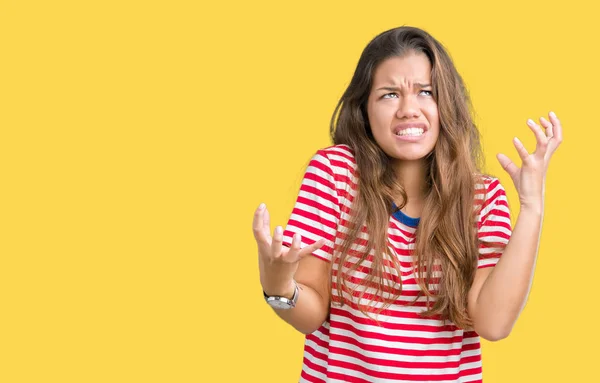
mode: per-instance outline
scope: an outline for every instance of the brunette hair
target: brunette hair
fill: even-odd
[[[412,53],[423,54],[430,60],[433,96],[437,103],[440,120],[440,133],[434,149],[427,157],[427,188],[423,210],[417,230],[414,252],[417,281],[427,298],[428,308],[421,315],[430,316],[438,315],[443,319],[452,320],[458,327],[467,328],[473,324],[467,313],[467,296],[475,275],[478,255],[478,243],[474,210],[475,186],[479,179],[482,158],[479,133],[471,115],[471,102],[464,84],[449,55],[441,44],[425,31],[412,27],[400,27],[380,33],[366,47],[362,53],[351,81],[338,103],[331,120],[331,134],[334,144],[346,144],[352,149],[357,166],[358,188],[351,207],[349,228],[340,247],[336,249],[337,275],[337,295],[344,304],[343,291],[356,294],[372,303],[380,299],[387,305],[399,297],[401,291],[384,284],[390,267],[395,267],[400,277],[400,263],[389,251],[387,244],[387,231],[395,197],[401,197],[400,209],[406,204],[407,196],[405,190],[393,171],[390,158],[376,143],[371,132],[367,111],[367,102],[372,86],[374,72],[380,63],[391,57],[402,57]],[[370,263],[368,274],[361,286],[354,284],[352,274],[358,270],[363,270]],[[369,239],[366,244],[360,240],[362,228],[366,225]],[[359,260],[346,268],[349,256],[356,256]],[[368,313],[370,305],[360,305],[361,311]],[[368,286],[377,290],[375,294],[366,294]],[[432,292],[432,285],[437,285],[437,292]]]

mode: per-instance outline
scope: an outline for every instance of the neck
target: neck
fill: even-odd
[[[394,164],[395,173],[404,187],[409,201],[421,202],[425,195],[427,167],[426,161],[422,160],[418,160],[416,161],[399,161]]]

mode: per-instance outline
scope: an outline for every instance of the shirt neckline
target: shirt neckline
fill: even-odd
[[[402,223],[408,226],[415,227],[417,227],[420,221],[420,218],[417,218],[411,217],[407,215],[399,209],[395,203],[393,203],[393,208],[394,212],[392,213],[394,217],[395,218]]]

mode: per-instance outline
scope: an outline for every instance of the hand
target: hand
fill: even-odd
[[[522,207],[543,208],[544,189],[545,177],[550,159],[553,154],[562,141],[562,127],[560,122],[554,113],[550,111],[548,120],[542,117],[540,119],[540,123],[545,129],[545,134],[540,126],[530,119],[527,123],[530,128],[536,136],[536,148],[534,153],[530,155],[519,139],[515,137],[513,143],[522,161],[522,167],[520,168],[516,165],[504,154],[498,154],[497,157],[502,166],[512,179],[518,193],[520,202]]]
[[[293,279],[300,260],[307,255],[322,247],[325,243],[324,239],[319,240],[312,244],[301,249],[301,237],[297,233],[293,238],[292,243],[290,248],[282,246],[283,234],[283,230],[281,226],[277,226],[272,238],[270,234],[270,217],[265,205],[261,204],[255,212],[253,222],[253,228],[254,236],[258,246],[259,258],[260,281],[266,294],[284,296],[291,298],[294,291],[294,283]]]

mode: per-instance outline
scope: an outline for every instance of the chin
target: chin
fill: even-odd
[[[416,152],[410,153],[404,152],[402,153],[395,153],[392,157],[397,160],[400,161],[414,161],[425,160],[426,158],[431,152]]]
[[[404,156],[400,158],[396,158],[396,161],[406,162],[423,161],[425,160],[425,157],[404,157]]]

